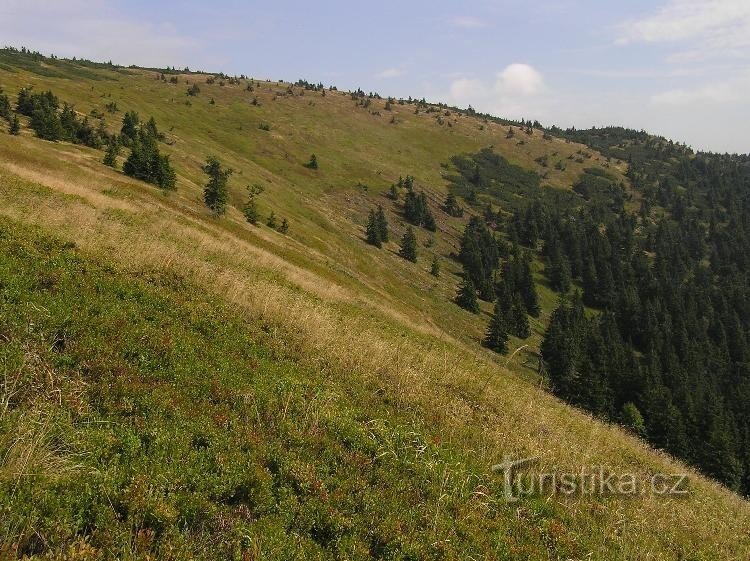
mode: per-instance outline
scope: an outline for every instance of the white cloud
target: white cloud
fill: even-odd
[[[495,86],[495,91],[502,95],[510,96],[523,95],[534,95],[540,93],[544,87],[544,82],[541,74],[530,65],[518,63],[514,63],[506,67],[503,71],[499,73]]]
[[[401,76],[405,73],[402,69],[394,67],[386,69],[376,75],[376,78],[383,78],[381,79],[393,78]]]
[[[447,19],[449,24],[455,27],[466,29],[473,29],[482,28],[487,26],[486,22],[476,17],[472,16],[465,16],[452,16]]]
[[[617,44],[642,43],[689,43],[690,47],[669,57],[669,61],[680,62],[720,57],[746,58],[750,57],[750,0],[669,0],[667,4],[651,15],[638,19],[629,20],[617,26],[618,36],[616,40]]]
[[[529,65],[515,62],[496,74],[494,81],[484,81],[480,79],[463,77],[452,81],[449,86],[447,97],[451,102],[460,106],[471,105],[475,108],[502,116],[514,118],[528,117],[537,110],[539,106],[545,102],[542,95],[546,89],[543,77],[539,71]]]

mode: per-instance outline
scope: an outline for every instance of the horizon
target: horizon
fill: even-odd
[[[425,99],[512,120],[537,120],[546,126],[583,129],[619,126],[660,136],[703,152],[750,154],[750,137],[735,123],[748,121],[750,109],[750,4],[738,0],[662,0],[655,6],[640,0],[628,6],[603,7],[590,0],[548,0],[525,6],[477,0],[456,7],[447,2],[432,3],[426,11],[419,2],[404,6],[387,0],[362,19],[339,0],[312,9],[285,1],[271,7],[221,0],[208,8],[192,0],[184,3],[107,0],[71,0],[62,6],[42,0],[9,0],[0,10],[0,31],[6,43],[65,58],[77,58],[156,68],[175,67],[291,81],[302,79],[334,85],[339,89],[373,91],[387,97]],[[362,38],[374,38],[371,48]]]

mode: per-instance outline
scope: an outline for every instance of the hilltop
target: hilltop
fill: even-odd
[[[36,138],[22,115],[20,135],[0,134],[2,336],[6,383],[0,393],[0,513],[0,551],[5,555],[79,557],[437,559],[745,559],[750,549],[747,501],[647,444],[620,426],[603,422],[552,397],[539,362],[540,344],[559,302],[540,254],[530,261],[540,312],[529,316],[530,337],[509,339],[509,354],[497,354],[481,345],[494,305],[480,300],[480,314],[471,314],[453,302],[463,269],[458,259],[464,230],[473,217],[484,221],[487,202],[499,223],[513,223],[538,191],[561,208],[605,191],[631,213],[642,208],[642,180],[628,164],[629,154],[573,136],[436,105],[292,83],[169,70],[126,68],[4,51],[0,57],[0,85],[13,102],[21,88],[51,92],[109,134],[119,133],[126,111],[155,119],[160,135],[158,146],[175,171],[174,190],[164,190],[120,172],[129,150],[122,148],[116,169],[103,165],[103,149]],[[655,473],[689,473],[688,497],[531,496],[514,503],[503,502],[502,477],[490,470],[505,457],[539,457],[539,469],[579,472],[583,464],[648,479]],[[388,197],[392,186],[409,175],[434,215],[435,232],[416,226],[417,263],[399,257],[399,242],[407,227],[401,189],[398,202]],[[211,155],[230,168],[227,214],[218,218],[203,205],[204,166]],[[380,204],[388,221],[391,239],[379,249],[365,243],[367,213]],[[462,162],[503,174],[500,187],[488,174],[471,189],[461,172]],[[256,198],[261,225],[250,225],[242,212],[252,185],[263,188]],[[452,216],[441,208],[449,192],[458,196],[464,215]],[[285,234],[265,225],[271,212],[290,226]],[[477,160],[484,148],[503,160]],[[439,277],[429,271],[435,258],[441,264]],[[587,313],[595,317],[599,306],[587,301]],[[317,170],[305,165],[315,154]]]

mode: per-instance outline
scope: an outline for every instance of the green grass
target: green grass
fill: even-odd
[[[418,421],[396,413],[382,400],[360,388],[342,387],[275,350],[264,325],[236,315],[182,278],[155,273],[126,276],[101,263],[82,257],[71,244],[44,236],[7,221],[0,224],[0,332],[5,343],[0,348],[5,377],[0,428],[0,533],[3,555],[36,554],[70,550],[83,557],[147,558],[150,553],[164,559],[204,558],[321,559],[511,559],[512,552],[547,550],[552,557],[574,557],[588,550],[585,536],[558,538],[567,517],[563,509],[534,498],[525,502],[525,519],[517,518],[514,507],[475,493],[499,494],[498,481],[454,446],[438,444],[439,435]]]
[[[403,230],[400,209],[383,195],[398,175],[414,174],[435,211],[449,188],[442,163],[490,145],[511,163],[544,174],[542,184],[568,190],[587,167],[600,167],[622,181],[624,166],[609,167],[600,154],[539,134],[506,140],[506,128],[465,116],[442,117],[454,126],[438,125],[433,115],[395,104],[399,124],[374,100],[383,117],[372,116],[343,93],[274,96],[288,85],[264,82],[251,94],[242,86],[203,85],[206,76],[180,75],[178,86],[162,83],[151,71],[110,69],[59,62],[50,73],[9,60],[0,69],[0,84],[10,94],[26,84],[53,91],[83,114],[117,100],[121,113],[105,115],[112,131],[127,109],[156,117],[178,174],[177,191],[168,195],[101,165],[102,151],[0,133],[0,184],[2,303],[0,342],[5,379],[19,379],[0,424],[3,479],[0,501],[0,558],[22,551],[52,558],[123,558],[358,559],[747,559],[750,522],[747,503],[691,471],[691,496],[684,500],[533,497],[513,505],[501,504],[498,480],[488,468],[505,454],[541,457],[543,466],[575,471],[583,465],[602,464],[641,475],[687,470],[628,434],[563,405],[538,387],[534,352],[556,299],[536,263],[543,313],[532,325],[531,346],[508,362],[478,346],[490,307],[478,318],[452,304],[459,267],[451,258],[465,221],[438,212],[434,246],[424,247],[428,233],[418,230],[419,262],[415,265],[398,258],[394,242],[377,251],[363,243],[363,223],[371,206],[383,203],[397,241]],[[202,164],[211,153],[236,170],[230,181],[232,207],[223,219],[212,217],[201,204]],[[247,184],[262,183],[261,211],[290,219],[289,235],[248,225],[239,211]],[[564,169],[540,168],[534,161],[545,154],[565,162]],[[186,80],[200,80],[201,94],[185,105]],[[436,280],[428,271],[433,254],[441,258],[443,274]],[[314,151],[321,165],[316,172],[302,166]],[[82,79],[72,67],[95,73],[101,80]]]

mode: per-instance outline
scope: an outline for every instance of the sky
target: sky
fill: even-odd
[[[294,81],[301,78],[345,89],[360,88],[386,96],[426,98],[514,119],[536,119],[546,125],[582,127],[620,125],[659,134],[701,150],[750,153],[750,0],[623,0],[619,2],[576,0],[353,1],[157,0],[0,0],[0,43],[64,56],[147,66],[171,66]]]

